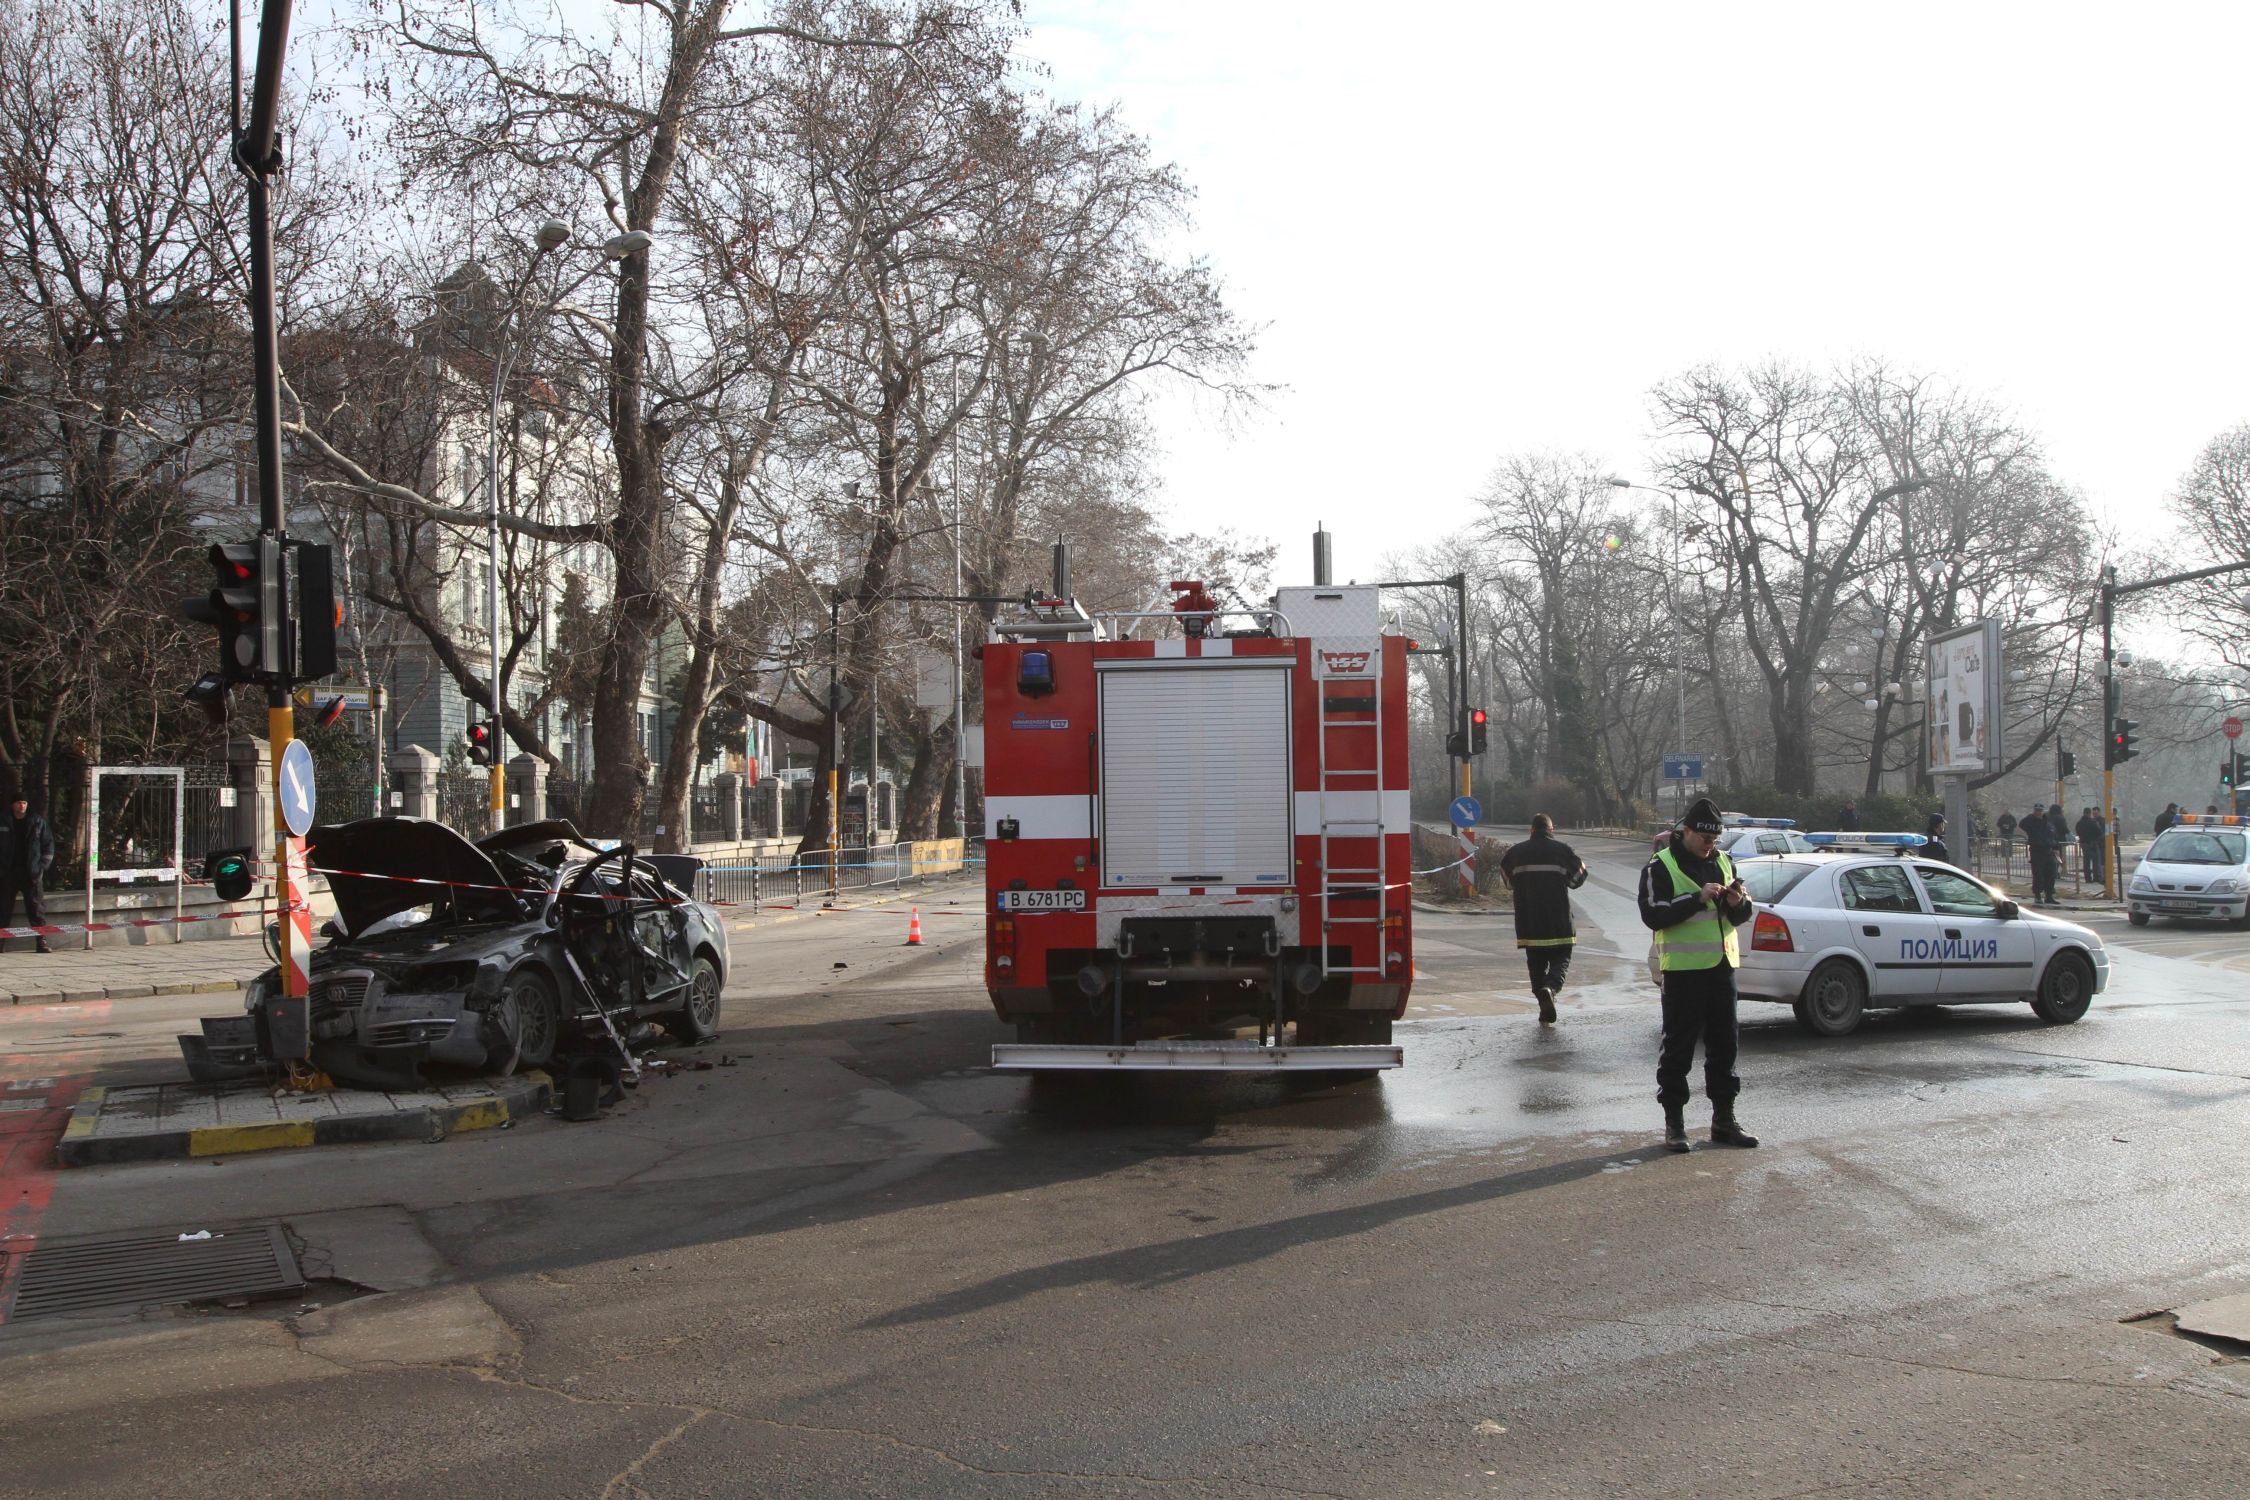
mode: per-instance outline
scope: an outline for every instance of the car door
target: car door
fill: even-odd
[[[2028,994],[2036,987],[2034,942],[2030,923],[2000,915],[1999,901],[1988,888],[1960,872],[1936,865],[1917,863],[1911,867],[1928,900],[1941,939],[1939,991],[1944,998]]]
[[[1838,886],[1851,940],[1875,974],[1869,997],[1881,1004],[1936,995],[1943,965],[1936,922],[1924,908],[1920,895],[1902,864],[1888,862],[1857,865],[1840,872]]]

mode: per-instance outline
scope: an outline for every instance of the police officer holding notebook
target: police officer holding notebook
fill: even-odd
[[[1659,1101],[1665,1111],[1667,1150],[1684,1153],[1690,1150],[1683,1114],[1689,1095],[1687,1074],[1699,1040],[1705,1052],[1705,1092],[1713,1107],[1712,1142],[1732,1147],[1756,1147],[1757,1139],[1742,1130],[1735,1117],[1735,1099],[1741,1085],[1734,1071],[1738,1046],[1735,974],[1740,962],[1736,928],[1752,918],[1753,904],[1727,855],[1715,848],[1722,827],[1718,811],[1707,797],[1691,805],[1681,825],[1644,869],[1639,890],[1640,918],[1653,931],[1662,979],[1662,1040],[1658,1070]]]

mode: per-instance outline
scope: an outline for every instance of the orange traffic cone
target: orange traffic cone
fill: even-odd
[[[906,946],[920,946],[923,942],[922,932],[919,916],[919,908],[916,906],[911,909],[909,930],[906,942]]]

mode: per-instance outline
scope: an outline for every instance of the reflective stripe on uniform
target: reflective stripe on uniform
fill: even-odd
[[[1511,873],[1516,875],[1536,873],[1568,874],[1564,866],[1548,864],[1522,864],[1509,867]]]
[[[1575,936],[1550,938],[1518,938],[1517,943],[1518,948],[1565,946],[1575,945]]]
[[[1661,971],[1701,970],[1717,967],[1722,956],[1730,966],[1739,967],[1740,961],[1735,927],[1714,904],[1707,902],[1693,917],[1673,926],[1657,930],[1654,935]],[[1682,871],[1668,846],[1657,853],[1656,862],[1666,870],[1673,882],[1676,900],[1700,888]],[[1724,852],[1713,852],[1724,883],[1731,883],[1735,876],[1731,861]]]

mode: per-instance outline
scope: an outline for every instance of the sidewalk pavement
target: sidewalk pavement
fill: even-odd
[[[151,942],[85,949],[73,938],[52,939],[56,952],[37,955],[28,940],[13,941],[0,956],[0,1004],[60,1003],[238,990],[274,963],[258,934],[171,943],[160,936]],[[981,912],[981,890],[967,878],[938,878],[911,889],[850,890],[841,896],[833,914],[896,907],[902,923],[909,906],[922,905],[931,916],[941,907],[966,903]],[[768,903],[763,912],[726,908],[729,929],[740,931],[822,915],[823,894],[810,892],[801,904]],[[972,890],[978,894],[965,903],[959,899]]]
[[[41,955],[28,950],[0,953],[0,998],[11,1004],[73,1002],[240,989],[273,963],[258,935],[170,943],[166,941],[86,950],[66,938],[53,940],[56,952]]]

